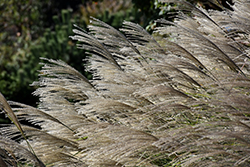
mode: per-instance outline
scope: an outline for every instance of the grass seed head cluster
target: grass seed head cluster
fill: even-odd
[[[181,0],[177,2],[189,8],[191,12],[188,16],[181,13],[173,23],[163,19],[156,20],[158,26],[152,36],[138,24],[124,21],[122,28],[118,30],[99,20],[93,18],[88,32],[76,26],[72,31],[76,34],[70,38],[78,41],[78,48],[87,50],[92,54],[87,59],[89,63],[87,69],[93,73],[93,79],[89,80],[72,67],[59,60],[46,59],[40,72],[40,79],[32,84],[40,87],[33,93],[41,99],[38,108],[32,107],[12,101],[7,101],[0,95],[1,108],[11,119],[16,124],[0,128],[0,162],[2,166],[22,165],[47,166],[211,166],[250,166],[250,95],[250,56],[249,52],[250,44],[250,0],[235,1],[232,10],[216,11],[207,11]],[[23,119],[40,126],[40,129],[20,124],[19,121]],[[170,2],[165,0],[161,2]]]

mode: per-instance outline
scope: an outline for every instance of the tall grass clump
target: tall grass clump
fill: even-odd
[[[38,108],[11,101],[6,101],[4,97],[0,95],[1,109],[12,120],[15,125],[5,125],[0,128],[0,166],[108,166],[200,166],[250,166],[250,50],[250,0],[235,1],[232,10],[216,11],[212,10],[208,11],[193,5],[185,1],[179,0],[179,8],[185,7],[173,23],[163,19],[155,20],[158,26],[152,36],[137,24],[124,21],[123,26],[119,31],[99,20],[92,18],[92,23],[89,27],[89,33],[77,26],[72,30],[75,34],[72,39],[78,41],[78,48],[86,50],[92,55],[87,58],[87,70],[93,74],[93,80],[88,80],[74,68],[59,60],[44,59],[39,81],[32,84],[40,87],[33,93],[41,99]],[[28,121],[40,128],[19,124],[20,119]],[[164,2],[173,2],[166,0],[160,0]]]

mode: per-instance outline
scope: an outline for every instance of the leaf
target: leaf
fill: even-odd
[[[15,115],[10,106],[0,91],[0,105],[1,109],[9,118],[16,126],[21,133],[24,137],[25,139],[25,135],[21,126]]]
[[[20,124],[10,106],[11,105],[9,105],[4,97],[0,91],[0,105],[1,109],[9,118],[15,125],[18,129],[19,131],[22,135],[25,140],[26,141],[29,148],[36,158],[39,163],[39,166],[44,167],[46,166],[37,158],[35,153],[28,141]]]

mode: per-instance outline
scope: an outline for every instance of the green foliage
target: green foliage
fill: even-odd
[[[141,24],[142,26],[146,28],[147,31],[152,32],[157,25],[156,26],[155,20],[161,18],[167,19],[168,20],[172,20],[174,15],[174,9],[172,7],[176,5],[172,3],[163,3],[158,1],[160,0],[139,1],[141,0],[132,0],[133,3],[138,12],[146,18],[144,24]]]
[[[56,59],[60,59],[75,67],[78,70],[84,73],[84,61],[78,61],[84,59],[86,54],[85,54],[84,50],[80,50],[80,52],[76,49],[75,44],[73,44],[69,38],[70,35],[72,35],[73,24],[77,24],[80,20],[77,18],[72,18],[70,10],[62,10],[61,13],[61,17],[56,16],[58,15],[53,16],[53,18],[55,25],[54,30],[47,28],[42,36],[33,43],[30,48],[31,52],[31,56],[33,59],[26,62],[32,64],[37,63],[37,65],[40,61],[40,57]],[[91,75],[87,73],[84,74],[89,78],[91,78]],[[40,69],[40,66],[36,66],[35,69],[36,71]]]
[[[21,0],[4,0],[0,2],[0,28],[1,26],[0,36],[0,91],[6,95],[7,99],[11,99],[15,100],[19,99],[23,102],[30,104],[34,104],[37,98],[28,98],[33,90],[28,85],[36,78],[33,68],[34,64],[28,65],[24,62],[30,58],[29,53],[29,48],[32,42],[31,41],[37,38],[42,31],[40,27],[43,25],[43,15],[41,15],[43,4],[49,2],[46,0],[41,3],[37,1]],[[20,97],[24,97],[21,100]]]
[[[110,12],[106,9],[103,14],[98,14],[96,18],[100,19],[101,20],[106,20],[104,21],[116,28],[120,28],[124,20],[131,21],[140,21],[141,15],[139,15],[135,9],[136,8],[130,8],[128,9],[123,11],[119,11],[115,13],[112,13]]]
[[[122,0],[118,1],[110,0],[104,0],[100,1],[96,1],[98,2],[90,1],[85,3],[87,4],[83,5],[80,5],[79,12],[80,10],[80,16],[81,20],[83,20],[87,23],[89,23],[89,20],[90,16],[93,17],[103,20],[107,23],[116,28],[120,28],[124,20],[135,22],[136,22],[142,25],[147,25],[147,22],[145,22],[145,18],[143,13],[138,11],[138,8],[135,7],[131,0]]]
[[[38,71],[41,66],[39,65],[40,57],[48,57],[57,59],[61,59],[74,66],[80,71],[84,71],[83,61],[78,61],[85,58],[85,54],[81,51],[76,52],[75,44],[70,41],[68,37],[72,32],[72,23],[79,23],[79,18],[73,18],[71,12],[68,10],[62,10],[60,15],[53,15],[53,22],[48,24],[46,20],[48,16],[44,13],[50,13],[48,8],[46,9],[48,1],[38,2],[39,1],[17,0],[12,0],[10,1],[1,1],[0,6],[0,15],[1,13],[0,22],[1,27],[0,38],[0,90],[6,97],[6,99],[10,99],[35,106],[39,98],[32,96],[32,93],[36,88],[29,86],[33,81],[38,79]],[[8,121],[1,116],[0,122]],[[47,25],[51,28],[46,28]]]

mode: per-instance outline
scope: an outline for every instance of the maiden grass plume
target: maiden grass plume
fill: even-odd
[[[32,84],[40,87],[33,93],[41,99],[37,108],[16,102],[8,101],[0,94],[0,109],[13,120],[14,125],[5,125],[0,127],[0,166],[108,166],[220,166],[250,166],[250,36],[250,0],[235,1],[232,10],[225,9],[221,11],[207,10],[192,5],[185,1],[179,0],[180,8],[184,5],[186,10],[180,13],[173,23],[163,19],[156,20],[157,25],[152,36],[138,24],[124,21],[121,29],[117,30],[105,23],[95,18],[91,18],[90,33],[77,26],[72,30],[76,35],[69,37],[78,42],[77,47],[88,51],[92,55],[87,58],[87,70],[93,74],[93,79],[89,80],[76,70],[62,61],[43,58],[42,68],[40,72],[39,80]],[[37,126],[22,125],[19,120],[26,120]],[[173,2],[166,0],[161,0],[161,2]],[[183,14],[188,10],[188,15]]]

